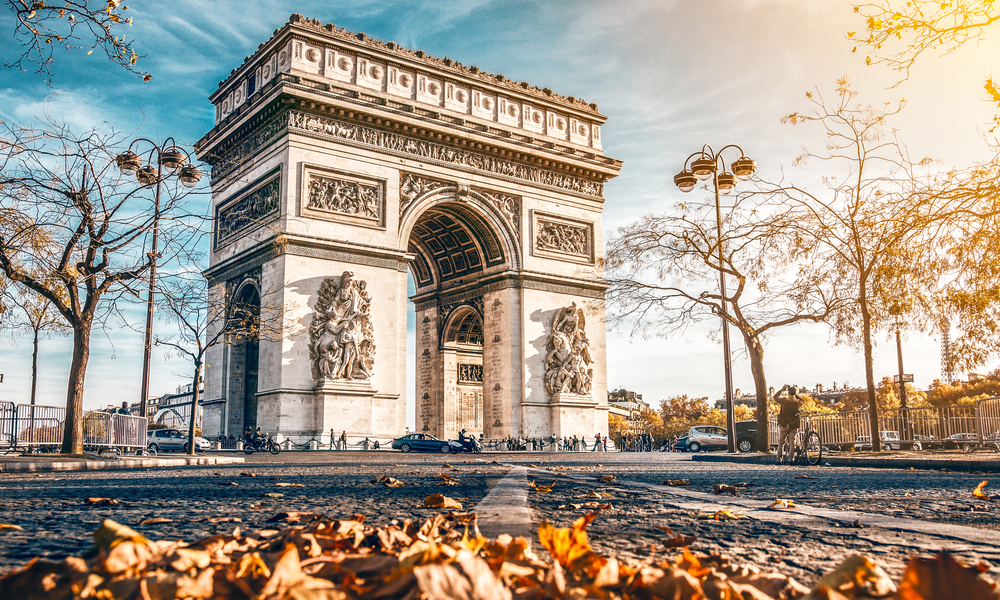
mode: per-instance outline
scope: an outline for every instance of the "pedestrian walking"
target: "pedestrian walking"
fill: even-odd
[[[330,450],[332,451],[336,449],[336,438],[335,431],[332,427],[330,430]]]
[[[604,452],[608,452],[608,436],[603,436],[602,440],[602,448]]]
[[[599,432],[595,434],[595,442],[592,451],[593,452],[599,451],[599,449],[601,445],[601,436],[600,432]]]
[[[346,430],[344,430],[341,435],[340,438],[340,445],[339,449],[342,450],[346,451],[347,449],[347,441]]]

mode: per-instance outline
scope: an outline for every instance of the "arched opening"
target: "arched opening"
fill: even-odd
[[[231,412],[228,421],[230,433],[242,434],[247,428],[252,430],[257,428],[257,401],[259,366],[259,337],[239,335],[230,346],[230,356],[229,383]],[[253,281],[245,281],[235,290],[228,311],[240,310],[257,318],[260,313],[260,293]]]
[[[473,194],[458,200],[455,189],[444,189],[414,202],[404,216],[403,231],[407,232],[407,248],[413,257],[410,272],[415,290],[411,291],[416,323],[414,395],[416,399],[414,420],[417,431],[451,439],[463,429],[478,436],[488,430],[489,399],[484,398],[484,355],[494,340],[485,335],[483,278],[496,276],[519,265],[518,250],[510,234],[509,223]]]
[[[454,430],[458,431],[467,430],[471,435],[483,433],[483,325],[481,316],[473,307],[464,306],[456,310],[446,325],[442,341],[442,376],[445,392],[445,404],[453,404]]]

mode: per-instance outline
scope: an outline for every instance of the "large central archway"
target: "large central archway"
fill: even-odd
[[[519,340],[495,331],[488,335],[484,315],[489,281],[520,269],[520,256],[515,234],[517,222],[515,210],[504,211],[504,207],[516,206],[512,197],[506,205],[487,191],[480,191],[408,174],[403,179],[403,190],[409,190],[412,197],[401,219],[401,233],[412,256],[411,271],[416,291],[412,297],[417,312],[416,375],[416,430],[442,437],[452,437],[462,430],[490,437],[511,428],[509,377],[500,376],[496,368],[491,374],[484,357],[509,355]],[[502,329],[502,319],[495,319],[492,328]]]

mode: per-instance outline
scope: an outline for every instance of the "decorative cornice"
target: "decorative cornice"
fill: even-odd
[[[258,51],[246,57],[239,67],[232,70],[229,76],[217,84],[220,90],[264,48],[288,29],[295,28],[314,32],[354,46],[384,53],[440,71],[481,82],[482,85],[494,86],[502,88],[510,93],[531,96],[539,101],[562,105],[569,109],[582,112],[602,119],[596,103],[587,103],[584,99],[560,95],[547,88],[539,88],[526,82],[513,81],[501,74],[496,75],[485,72],[474,66],[466,66],[461,63],[446,57],[442,59],[432,56],[421,50],[410,50],[393,41],[385,42],[368,37],[365,33],[355,33],[342,28],[338,29],[333,23],[325,24],[318,20],[305,17],[297,13],[291,15],[286,25],[275,30],[271,38],[258,46]]]

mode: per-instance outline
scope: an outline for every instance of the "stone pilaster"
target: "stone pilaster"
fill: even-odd
[[[520,289],[506,288],[497,291],[487,292],[484,296],[484,352],[483,356],[484,432],[486,438],[497,438],[511,435],[515,436],[523,434],[521,406],[524,391],[521,320],[521,304]]]

